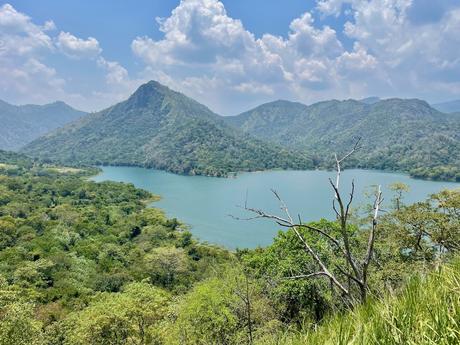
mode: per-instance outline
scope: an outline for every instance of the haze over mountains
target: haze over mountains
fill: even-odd
[[[451,100],[453,101],[449,101],[440,103],[433,104],[432,107],[442,112],[449,113],[460,113],[460,100]]]
[[[3,148],[16,149],[25,145],[22,150],[26,154],[43,159],[71,164],[135,165],[166,170],[178,173],[224,176],[230,172],[272,169],[306,169],[331,167],[334,152],[344,152],[354,144],[358,137],[362,138],[362,147],[354,157],[348,161],[348,166],[409,172],[412,176],[439,179],[460,179],[460,116],[440,112],[424,101],[416,99],[380,99],[376,97],[360,100],[333,100],[315,103],[309,106],[300,103],[281,100],[264,104],[236,116],[223,117],[214,113],[205,106],[152,80],[143,85],[127,100],[99,112],[86,115],[59,102],[44,106],[31,106],[15,107],[1,102],[0,119],[10,127],[9,136],[2,136]],[[25,126],[12,125],[20,118],[43,119],[36,125],[31,121]],[[75,121],[31,142],[35,137],[75,119]],[[31,109],[42,116],[30,115]],[[26,129],[36,128],[32,135]],[[30,114],[20,117],[14,114]]]
[[[17,150],[26,144],[50,131],[62,126],[83,116],[85,113],[71,107],[63,102],[56,102],[44,105],[29,105],[15,106],[0,100],[0,149],[9,150]]]

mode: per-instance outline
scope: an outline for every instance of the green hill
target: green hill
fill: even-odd
[[[353,100],[320,102],[309,106],[285,101],[278,101],[265,104],[237,116],[225,118],[227,122],[258,138],[271,141],[291,149],[304,150],[312,155],[316,165],[324,167],[333,162],[332,153],[343,151],[352,146],[358,137],[362,138],[361,148],[348,164],[355,167],[409,172],[418,177],[460,180],[460,117],[455,114],[444,114],[430,107],[426,102],[415,99],[389,99],[370,104]]]
[[[79,121],[34,141],[25,147],[24,152],[35,157],[69,163],[124,165],[131,165],[151,167],[179,173],[221,176],[234,171],[248,171],[281,168],[291,168],[296,169],[313,167],[311,161],[304,155],[296,154],[280,147],[267,144],[251,137],[228,125],[217,115],[203,105],[156,82],[152,81],[143,85],[127,100],[95,114],[90,114]]]
[[[0,149],[9,150],[17,150],[30,142],[46,133],[82,117],[85,113],[77,110],[62,102],[57,102],[44,105],[29,105],[15,106],[7,103],[0,100]]]

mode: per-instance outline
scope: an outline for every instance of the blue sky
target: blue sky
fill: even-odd
[[[332,98],[360,98],[375,95],[383,97],[418,97],[433,102],[460,98],[460,2],[456,0],[294,0],[285,1],[265,0],[182,0],[94,1],[19,0],[0,3],[0,98],[14,104],[50,102],[59,99],[86,111],[98,110],[124,99],[145,81],[155,79],[200,101],[221,114],[234,114],[264,102],[281,98],[309,103]]]

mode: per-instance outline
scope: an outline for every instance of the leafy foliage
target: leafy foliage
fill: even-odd
[[[404,288],[398,296],[387,294],[380,300],[374,300],[343,315],[337,315],[324,321],[320,327],[308,328],[296,333],[291,332],[281,333],[276,337],[266,338],[256,343],[265,345],[278,344],[294,345],[307,344],[317,345],[348,344],[390,345],[403,344],[458,344],[460,340],[460,283],[460,266],[458,258],[452,264],[444,266],[425,277],[421,276],[414,276]]]
[[[0,339],[8,344],[10,340],[15,344],[109,344],[134,343],[150,344],[160,336],[157,332],[157,323],[167,317],[166,310],[171,296],[187,289],[209,275],[208,270],[227,262],[232,255],[225,250],[197,243],[176,219],[168,220],[161,211],[145,206],[156,197],[129,184],[107,182],[95,183],[85,180],[92,170],[59,168],[35,164],[20,155],[2,153],[2,165],[15,168],[0,169]]]
[[[294,275],[314,271],[316,263],[303,250],[292,230],[280,232],[271,246],[232,253],[224,249],[197,242],[177,219],[167,219],[161,211],[146,206],[157,197],[130,184],[108,182],[94,183],[86,179],[95,170],[60,167],[40,164],[20,155],[0,151],[0,315],[0,345],[20,344],[27,345],[122,344],[126,345],[207,344],[354,344],[455,344],[459,342],[459,305],[460,191],[444,191],[413,205],[404,205],[405,185],[395,184],[395,208],[379,220],[375,255],[370,273],[370,300],[362,306],[350,306],[325,279],[289,279]],[[321,258],[333,269],[341,259],[319,234],[302,228],[303,236],[316,247]],[[354,224],[349,225],[350,242],[356,254],[363,250],[366,235],[359,223],[369,221],[354,215]],[[336,221],[322,220],[309,224],[333,235],[340,228]]]

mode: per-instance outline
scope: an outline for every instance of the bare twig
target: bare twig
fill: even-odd
[[[351,249],[350,240],[350,236],[348,228],[348,220],[355,191],[354,179],[351,184],[351,189],[348,200],[345,203],[340,192],[341,163],[355,152],[359,147],[360,139],[359,137],[353,148],[340,159],[335,153],[336,169],[336,175],[335,184],[332,179],[328,179],[334,192],[334,198],[332,206],[340,225],[339,236],[334,236],[327,231],[308,224],[303,224],[298,214],[298,223],[295,223],[286,204],[276,190],[272,189],[271,191],[280,204],[280,209],[285,213],[285,217],[268,213],[260,209],[252,208],[247,206],[247,193],[244,209],[255,215],[245,220],[265,218],[272,220],[280,226],[292,229],[297,238],[302,244],[303,248],[319,267],[318,271],[313,273],[293,275],[284,279],[305,279],[323,276],[327,278],[337,289],[341,291],[343,296],[350,300],[351,294],[349,287],[351,281],[358,285],[361,293],[361,300],[364,301],[366,297],[368,268],[372,258],[374,250],[375,235],[378,215],[381,210],[381,205],[383,201],[380,185],[377,193],[373,208],[372,226],[370,231],[365,255],[362,261],[356,260]],[[338,250],[345,260],[348,268],[346,270],[338,264],[333,265],[335,269],[348,279],[349,283],[347,288],[340,280],[321,258],[316,250],[302,234],[299,230],[303,228],[313,232],[325,239]],[[237,217],[231,216],[236,219],[242,219]]]
[[[328,276],[326,272],[319,271],[321,272],[316,272],[308,274],[304,274],[287,277],[285,279],[293,280],[296,279],[302,279],[315,277],[323,275],[324,276]]]

